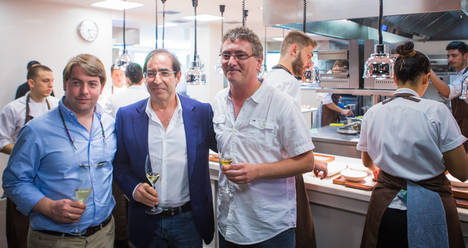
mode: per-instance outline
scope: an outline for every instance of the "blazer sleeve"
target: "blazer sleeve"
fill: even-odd
[[[208,147],[212,150],[216,152],[218,152],[217,149],[217,145],[216,136],[213,125],[213,112],[212,108],[210,104],[208,104],[208,124],[207,140]]]
[[[121,116],[124,116],[123,112],[119,109],[116,116],[115,128],[117,139],[117,150],[114,159],[113,163],[114,169],[114,179],[117,183],[120,188],[127,197],[130,200],[134,201],[133,196],[133,189],[137,186],[139,182],[136,177],[131,170],[130,167],[131,166],[130,161],[128,150],[126,146],[124,137],[124,133],[127,127],[124,125],[126,124],[124,118]]]

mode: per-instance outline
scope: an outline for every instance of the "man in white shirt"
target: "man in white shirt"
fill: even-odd
[[[129,85],[129,87],[110,96],[106,104],[106,110],[109,110],[111,115],[115,117],[117,111],[120,107],[125,106],[143,99],[148,98],[149,94],[144,83],[143,73],[140,65],[136,63],[130,63],[127,67],[125,73],[127,85]]]
[[[315,47],[317,46],[317,42],[313,40],[308,36],[302,32],[298,31],[290,31],[281,44],[281,53],[279,61],[265,77],[263,83],[272,86],[294,98],[299,107],[301,100],[300,88],[301,78],[305,71],[312,66],[312,59]],[[308,247],[307,248],[315,247],[315,242],[314,229],[311,212],[302,174],[296,176],[297,223],[296,224],[296,248]],[[321,161],[314,161],[317,163]]]
[[[468,138],[468,96],[464,99],[459,99],[459,97],[462,93],[462,86],[463,82],[468,76],[468,45],[461,41],[453,41],[446,46],[449,66],[454,67],[458,74],[456,78],[447,85],[431,70],[430,74],[430,78],[433,84],[442,96],[451,100],[452,108],[452,112],[464,136]],[[468,152],[468,142],[464,142],[464,147]]]
[[[218,145],[218,151],[222,154],[231,153],[232,164],[222,166],[219,179],[218,213],[217,217],[221,248],[248,245],[267,247],[295,248],[296,204],[295,175],[313,170],[317,173],[325,168],[314,167],[313,145],[298,105],[289,96],[270,86],[259,82],[257,76],[262,64],[262,46],[257,35],[247,28],[241,27],[230,30],[225,34],[221,51],[222,69],[231,86],[217,93],[213,103],[214,113],[213,121]]]
[[[18,134],[21,128],[30,120],[40,115],[57,106],[58,100],[50,95],[52,91],[54,79],[52,70],[48,67],[44,65],[36,65],[29,70],[27,76],[30,91],[23,96],[7,104],[0,112],[0,143],[1,153],[10,154],[12,150]],[[7,198],[7,212],[6,227],[8,247],[26,247],[27,243],[26,238],[29,226],[29,217],[25,216],[18,211],[13,201]]]
[[[172,53],[163,49],[158,49],[151,52],[146,58],[144,69],[147,87],[150,97],[119,109],[116,118],[117,152],[114,161],[114,177],[122,191],[129,198],[128,215],[129,240],[136,247],[170,247],[174,248],[193,247],[202,247],[202,239],[207,244],[211,242],[214,232],[214,220],[211,188],[208,161],[209,148],[216,150],[216,143],[212,120],[213,113],[210,105],[177,94],[175,89],[181,78],[180,63]],[[145,163],[161,175],[152,188],[146,176]],[[155,204],[164,209],[160,214],[148,212]]]

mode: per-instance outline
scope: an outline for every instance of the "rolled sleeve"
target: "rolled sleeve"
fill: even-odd
[[[360,151],[366,152],[368,151],[367,144],[367,123],[366,118],[365,116],[361,124],[360,138],[358,143],[356,147],[356,149]]]
[[[7,197],[14,201],[19,211],[25,215],[29,215],[33,207],[45,196],[34,183],[40,159],[40,152],[37,135],[32,129],[27,126],[25,126],[20,132],[6,168],[3,174],[3,187]]]
[[[15,131],[14,115],[9,105],[8,105],[2,109],[0,113],[0,149],[3,149],[6,145],[11,144],[15,142],[14,137],[13,138]]]
[[[298,106],[291,102],[283,108],[283,112],[280,116],[280,127],[279,132],[281,143],[283,148],[287,153],[289,157],[294,157],[296,156],[312,150],[315,148],[312,142],[309,131],[306,124],[303,116]]]
[[[439,147],[442,152],[446,152],[454,149],[462,145],[468,139],[463,136],[459,127],[456,121],[450,112],[445,110],[439,110],[437,115],[441,117],[432,121],[432,125],[438,129],[440,133]]]

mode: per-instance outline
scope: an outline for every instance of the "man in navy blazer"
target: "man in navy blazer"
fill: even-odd
[[[208,161],[209,148],[216,150],[216,142],[212,124],[213,112],[210,105],[176,94],[175,88],[181,77],[180,64],[176,57],[167,50],[157,49],[148,54],[145,61],[144,72],[150,97],[146,99],[119,109],[116,118],[117,150],[114,161],[114,177],[120,187],[129,200],[128,225],[130,242],[137,247],[202,247],[202,240],[208,244],[213,239],[214,227],[213,206]],[[145,177],[145,162],[147,155],[154,167],[161,172],[156,189],[152,188]],[[149,215],[144,212],[157,204],[165,210],[159,215]]]

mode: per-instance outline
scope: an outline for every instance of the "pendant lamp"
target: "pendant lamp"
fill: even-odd
[[[245,0],[242,0],[242,26],[245,27],[245,23],[247,18],[248,12],[249,11],[245,9]]]
[[[163,16],[162,33],[162,48],[166,47],[165,46],[165,19],[166,12],[165,11],[165,4],[166,0],[161,0],[161,1],[163,4],[163,10],[162,14]]]
[[[158,11],[158,0],[155,0],[155,49],[158,49],[158,13],[157,15]]]
[[[192,0],[192,4],[194,8],[194,55],[192,64],[190,68],[186,73],[185,79],[186,77],[186,79],[185,83],[189,85],[205,85],[206,83],[206,75],[202,68],[204,67],[200,62],[200,61],[199,57],[197,53],[197,12],[198,0]]]
[[[375,47],[374,51],[367,60],[364,66],[364,71],[363,78],[371,78],[379,80],[386,79],[393,79],[393,71],[394,59],[390,57],[389,50],[388,46],[383,44],[382,37],[382,28],[383,6],[383,0],[379,0],[379,19],[378,17],[379,43]]]
[[[126,30],[126,10],[124,7],[123,12],[123,38],[122,36],[123,42],[123,49],[122,53],[115,63],[115,68],[119,70],[126,71],[126,69],[128,65],[131,61],[127,51],[126,48],[125,34]]]
[[[221,43],[222,43],[224,35],[224,17],[225,5],[219,5],[219,8],[221,16]],[[217,62],[215,66],[215,71],[220,74],[224,74],[223,73],[221,62],[221,58],[219,57]]]

